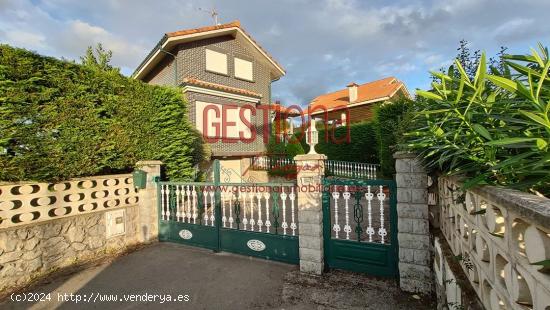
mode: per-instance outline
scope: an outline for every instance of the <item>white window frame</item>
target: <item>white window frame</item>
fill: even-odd
[[[236,78],[252,82],[254,81],[254,62],[249,60],[244,59],[239,57],[234,57],[234,74]],[[246,68],[247,74],[249,71],[249,76],[240,72],[241,71],[237,69],[239,68],[243,68],[240,66],[248,66],[249,64],[249,68]],[[240,61],[240,65],[238,64]]]
[[[228,75],[228,55],[225,53],[207,48],[205,51],[205,67],[207,71],[224,75]]]

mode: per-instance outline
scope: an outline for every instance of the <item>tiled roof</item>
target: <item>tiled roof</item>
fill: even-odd
[[[386,78],[356,86],[358,87],[357,100],[351,104],[360,104],[363,102],[373,102],[385,100],[395,95],[400,88],[406,86],[394,77],[388,77]],[[347,88],[319,96],[312,100],[309,106],[310,110],[314,113],[322,113],[322,108],[328,110],[343,107],[350,104],[349,100],[349,92]],[[405,92],[408,97],[408,92],[405,88]],[[353,84],[358,85],[354,83],[349,84],[351,87]]]
[[[166,33],[166,37],[173,37],[186,35],[199,33],[230,28],[238,28],[255,44],[270,58],[270,60],[277,64],[282,70],[283,67],[264,49],[242,28],[239,19],[228,23],[212,26],[201,27],[199,28],[189,29],[172,32]]]
[[[183,78],[183,85],[191,85],[210,89],[215,90],[227,92],[241,95],[255,97],[260,99],[263,95],[244,89],[236,88],[223,85],[204,81],[192,77],[190,78]]]
[[[301,112],[296,109],[288,109],[287,107],[283,106],[277,102],[270,104],[270,109],[275,112],[279,112],[280,114],[284,114],[290,116],[299,116]]]

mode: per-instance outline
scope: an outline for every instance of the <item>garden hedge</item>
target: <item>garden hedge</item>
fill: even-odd
[[[329,125],[328,128],[319,129],[319,143],[315,148],[317,153],[324,154],[331,160],[336,160],[354,162],[375,163],[379,163],[379,144],[375,122],[369,121],[334,128]],[[309,146],[306,142],[305,135],[299,131],[295,134],[299,139],[305,152],[309,152]],[[349,129],[349,139],[347,139],[348,131]]]
[[[131,171],[138,160],[161,160],[165,163],[166,175],[171,179],[184,179],[192,176],[193,165],[203,159],[204,151],[200,135],[196,132],[186,116],[186,105],[181,92],[176,89],[149,85],[123,76],[113,70],[107,71],[39,55],[35,53],[5,45],[0,45],[0,180],[5,181],[33,180],[38,181],[57,181],[75,177],[127,172]]]
[[[413,104],[411,100],[404,98],[397,99],[399,100],[385,102],[377,108],[375,112],[376,118],[376,125],[375,123],[379,144],[378,155],[383,176],[390,177],[395,173],[395,162],[393,155],[397,150],[397,145],[401,142],[402,138],[403,130],[406,130],[404,123],[405,116]]]

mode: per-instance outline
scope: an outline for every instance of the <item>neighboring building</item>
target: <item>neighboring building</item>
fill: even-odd
[[[399,81],[394,77],[390,77],[360,85],[354,83],[350,83],[347,88],[330,93],[318,96],[309,105],[309,113],[311,117],[324,120],[326,118],[329,123],[339,121],[343,124],[347,124],[370,120],[373,118],[374,110],[376,106],[386,101],[390,101],[401,97],[410,98],[409,92],[403,82]]]
[[[181,87],[188,102],[190,119],[210,143],[213,158],[223,158],[222,165],[240,175],[248,166],[251,157],[265,152],[264,135],[264,122],[271,119],[266,109],[257,109],[253,113],[249,107],[267,107],[271,101],[271,83],[282,77],[285,73],[284,69],[242,29],[239,20],[226,24],[166,33],[133,74],[135,78],[151,84],[166,85],[175,85]],[[251,129],[253,125],[256,129],[256,138],[253,140]],[[222,112],[226,113],[226,120],[222,120]],[[223,133],[222,128],[225,123],[227,130]],[[241,114],[248,122],[241,121]],[[252,141],[243,141],[243,137]],[[231,181],[238,180],[233,176]]]

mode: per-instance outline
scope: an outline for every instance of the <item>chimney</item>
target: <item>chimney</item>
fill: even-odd
[[[358,84],[357,84],[353,82],[347,85],[349,97],[349,103],[353,103],[357,101],[358,95]]]

